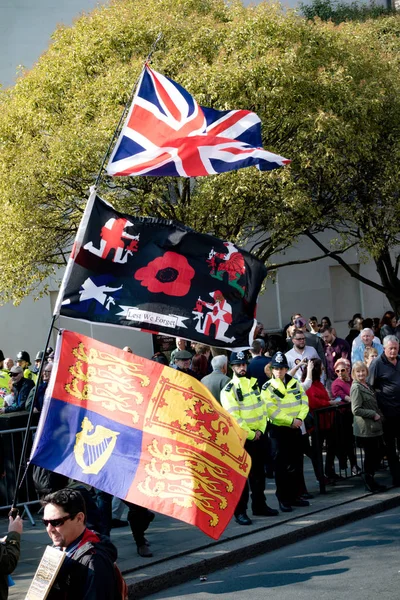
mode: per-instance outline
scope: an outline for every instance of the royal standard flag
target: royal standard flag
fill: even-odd
[[[54,365],[31,455],[32,463],[93,486],[121,498],[197,526],[210,537],[218,539],[230,521],[247,479],[251,461],[244,449],[246,434],[217,402],[204,385],[189,375],[76,333],[64,330],[59,334]]]

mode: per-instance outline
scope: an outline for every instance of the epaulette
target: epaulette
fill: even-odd
[[[229,382],[225,387],[225,391],[229,392],[232,388],[233,386],[233,382]]]
[[[263,385],[261,389],[263,390],[267,390],[270,385],[270,380],[266,381]]]
[[[255,381],[252,387],[253,390],[257,390],[258,392],[258,381]]]

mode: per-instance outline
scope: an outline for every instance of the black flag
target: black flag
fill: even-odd
[[[182,225],[162,219],[131,216],[117,212],[114,208],[93,193],[88,202],[59,294],[55,314],[102,324],[115,325],[181,337],[213,346],[241,349],[248,348],[253,338],[257,297],[267,271],[263,263],[235,245],[206,234],[200,234]]]

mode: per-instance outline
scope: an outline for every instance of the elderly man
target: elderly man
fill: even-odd
[[[187,343],[185,339],[177,337],[176,340],[176,347],[171,353],[170,362],[170,366],[174,366],[175,364],[175,360],[177,352],[186,351],[187,347]]]
[[[369,384],[375,389],[379,407],[384,417],[383,426],[384,439],[386,447],[386,453],[394,487],[400,486],[400,464],[398,454],[398,450],[400,450],[400,370],[399,341],[395,335],[388,335],[383,340],[384,352],[371,363],[368,380]]]
[[[11,406],[0,408],[0,414],[20,411],[25,410],[25,404],[31,390],[35,384],[31,379],[24,378],[24,372],[21,366],[13,366],[11,369],[10,374],[12,382],[12,387],[14,396],[14,400]]]
[[[373,330],[368,328],[364,328],[360,334],[361,340],[361,344],[355,345],[353,341],[351,356],[351,361],[353,364],[357,361],[364,362],[364,355],[365,349],[371,347],[376,349],[379,357],[383,351],[383,346],[378,342],[374,341],[374,334]]]
[[[189,351],[185,350],[181,350],[176,352],[174,362],[174,368],[179,371],[183,372],[196,378],[195,372],[191,369],[191,365],[192,355]]]
[[[265,480],[264,463],[267,450],[267,438],[265,433],[267,424],[267,412],[265,403],[261,398],[256,378],[247,379],[246,375],[247,371],[247,361],[244,352],[232,352],[230,362],[233,372],[233,378],[224,388],[221,392],[221,404],[247,434],[245,449],[249,454],[252,462],[249,477],[249,482],[252,494],[252,507],[253,515],[267,517],[279,515],[278,511],[269,507],[266,502],[265,493]],[[241,525],[249,525],[253,523],[246,513],[249,495],[248,487],[246,484],[235,511],[236,522]]]
[[[211,374],[207,375],[200,380],[208,389],[218,402],[220,403],[220,394],[222,389],[229,383],[230,379],[227,375],[227,357],[224,355],[217,355],[212,359],[211,364],[213,370]]]

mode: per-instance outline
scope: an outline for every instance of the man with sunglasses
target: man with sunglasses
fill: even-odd
[[[306,345],[306,338],[304,332],[300,329],[295,329],[292,335],[293,348],[285,354],[286,359],[288,363],[288,367],[293,377],[302,382],[302,375],[307,369],[307,364],[309,360],[319,359],[317,351],[314,347]]]
[[[66,552],[66,557],[48,596],[48,600],[116,600],[120,598],[114,564],[117,558],[117,550],[108,538],[86,528],[86,509],[84,500],[78,489],[66,488],[45,496],[42,502],[44,509],[44,516],[42,520],[54,547]]]
[[[10,406],[0,408],[0,414],[21,411],[25,409],[25,404],[29,395],[29,393],[35,384],[32,380],[24,378],[24,372],[21,366],[13,366],[10,371],[10,375],[12,382],[12,392],[14,396],[13,404]]]

